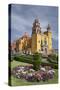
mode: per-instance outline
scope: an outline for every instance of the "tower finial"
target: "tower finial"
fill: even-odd
[[[50,24],[48,24],[47,28],[47,32],[48,31],[51,29]]]

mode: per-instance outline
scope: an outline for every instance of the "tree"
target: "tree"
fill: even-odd
[[[33,66],[35,70],[39,70],[40,68],[41,61],[42,57],[41,54],[37,53],[36,52],[33,56]]]

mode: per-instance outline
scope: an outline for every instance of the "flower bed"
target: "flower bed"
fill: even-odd
[[[47,81],[49,79],[53,79],[54,77],[55,72],[52,68],[40,67],[40,70],[36,71],[34,70],[32,66],[18,66],[14,68],[13,67],[12,74],[12,75],[16,77],[16,78],[28,80],[26,81],[42,81],[40,80],[44,81]]]

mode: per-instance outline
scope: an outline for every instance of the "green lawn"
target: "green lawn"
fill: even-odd
[[[13,60],[11,63],[11,69],[15,67],[21,65],[19,66],[23,65],[21,66],[32,65],[27,63],[26,63]]]
[[[15,76],[11,76],[11,84],[12,86],[16,86],[29,85],[35,85],[48,84],[53,84],[58,83],[58,71],[59,70],[55,69],[55,75],[53,79],[51,80],[50,80],[43,82],[44,81],[36,82],[29,82],[23,79],[19,79],[14,77]],[[21,65],[25,66],[26,65],[30,65],[30,64],[17,61],[14,61],[14,59],[11,63],[11,69],[19,65]]]

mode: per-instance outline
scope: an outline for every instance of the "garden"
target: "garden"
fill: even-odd
[[[12,86],[21,85],[34,85],[47,84],[58,83],[58,56],[54,55],[48,56],[45,60],[44,62],[42,55],[37,53],[33,54],[35,55],[28,55],[14,56],[14,58],[11,62],[11,68],[10,66],[11,70],[11,84]]]

